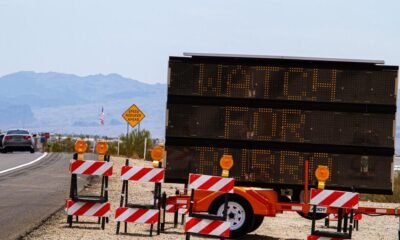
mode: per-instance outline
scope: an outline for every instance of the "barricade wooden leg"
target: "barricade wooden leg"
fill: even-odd
[[[341,232],[342,230],[342,225],[343,213],[343,209],[341,208],[339,209],[338,210],[338,219],[337,232]]]
[[[105,227],[105,217],[102,217],[102,222],[101,227],[104,231]]]
[[[67,218],[67,222],[69,225],[69,227],[72,227],[73,216],[72,215],[68,215]]]
[[[76,218],[76,222],[79,222],[79,219],[77,215]]]
[[[162,197],[162,209],[163,207],[162,214],[163,212],[161,227],[161,231],[164,231],[165,230],[166,212],[166,194],[167,193],[163,192]]]
[[[229,194],[227,193],[225,193],[225,200],[223,213],[224,221],[228,220],[227,219],[228,201],[229,203]]]
[[[312,222],[311,231],[311,235],[313,235],[315,230],[315,226],[316,212],[316,205],[314,205],[312,209],[313,209],[312,212]]]
[[[102,179],[101,190],[101,195],[99,196],[103,197],[104,195],[104,190],[105,178],[103,175]]]
[[[74,181],[76,177],[76,175],[74,174],[71,175],[70,191],[70,199],[74,199],[76,197],[74,196],[75,190],[75,186]]]
[[[357,220],[355,220],[355,228],[357,232],[359,229],[359,221]]]
[[[349,229],[348,229],[350,237],[352,236],[353,226],[354,218],[353,220],[354,216],[354,211],[352,208],[349,215],[348,214],[349,218]]]
[[[190,240],[190,234],[188,233],[186,233],[186,240]]]
[[[151,224],[150,229],[150,236],[152,236],[153,230],[153,225],[155,224]]]
[[[102,223],[101,222],[101,217],[98,217],[98,224]]]
[[[125,188],[125,194],[124,192],[125,196],[125,205],[123,206],[127,206],[128,202],[128,187],[129,183],[130,182],[126,181]],[[124,224],[124,232],[127,233],[127,228],[128,226],[126,221]]]
[[[159,211],[157,225],[157,235],[160,235],[161,227],[161,207],[162,203],[161,192],[161,188],[159,188],[158,199],[160,200],[157,205],[158,211]]]
[[[120,227],[120,222],[117,222],[116,233],[118,236]]]
[[[348,214],[345,213],[343,220],[343,232],[346,233],[348,229],[347,230],[348,224]]]
[[[325,225],[324,223],[325,227],[329,228],[330,223],[329,220],[329,214],[328,217],[325,218]]]
[[[174,228],[177,228],[178,222],[178,209],[176,209],[174,213]]]
[[[161,228],[160,224],[161,225],[160,219],[160,215],[159,213],[159,218],[157,224],[157,235],[160,235]]]
[[[105,179],[104,182],[104,187],[105,185],[104,192],[104,196],[107,202],[108,200],[108,181],[109,177],[107,176],[103,177]]]
[[[125,190],[125,206],[127,206],[128,202],[128,191],[129,183],[130,182],[126,181]]]

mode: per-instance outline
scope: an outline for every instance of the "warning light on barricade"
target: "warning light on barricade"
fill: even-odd
[[[222,173],[222,177],[229,177],[229,171],[233,166],[233,159],[232,155],[223,155],[220,160],[220,167],[223,169]]]
[[[80,139],[76,139],[78,140],[76,141],[74,146],[75,150],[78,154],[77,160],[83,160],[83,153],[85,153],[87,149],[87,145],[86,141],[83,141],[85,140],[78,138]]]
[[[153,160],[153,167],[157,168],[161,166],[160,161],[162,161],[164,157],[164,147],[162,146],[156,146],[158,147],[154,147],[151,152],[151,156]]]
[[[319,165],[315,171],[315,175],[318,181],[318,188],[320,189],[324,189],[325,187],[325,183],[328,178],[329,178],[330,174],[329,169],[328,167],[323,165]]]
[[[98,158],[99,161],[103,161],[104,159],[104,155],[107,153],[108,149],[108,143],[104,140],[98,140],[95,147],[96,151],[98,154],[99,155]]]

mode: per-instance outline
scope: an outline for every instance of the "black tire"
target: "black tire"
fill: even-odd
[[[35,151],[36,150],[32,149],[30,151],[31,154],[35,153]]]
[[[254,222],[254,215],[253,210],[251,206],[247,201],[247,200],[240,196],[232,193],[229,197],[228,210],[228,221],[232,221],[230,233],[230,238],[238,238],[243,236],[250,232],[253,226]],[[217,214],[220,209],[221,213],[223,208],[224,202],[224,196],[220,196],[212,202],[209,208],[209,214]],[[233,211],[237,212],[236,216]]]
[[[295,202],[303,203],[303,197],[304,191],[295,191],[293,192],[292,201]],[[305,214],[302,212],[297,212],[300,216],[304,218],[309,220],[313,220],[312,212],[307,213],[309,214]],[[317,220],[319,220],[323,219],[327,217],[327,214],[321,213],[316,213],[316,217],[314,218]]]
[[[252,232],[256,230],[260,227],[263,222],[264,218],[264,216],[260,215],[254,215],[253,225],[250,231],[248,232]]]

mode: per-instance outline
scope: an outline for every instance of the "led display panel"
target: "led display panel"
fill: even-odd
[[[331,171],[331,176],[326,183],[328,187],[339,189],[356,189],[361,192],[391,193],[393,187],[391,180],[394,148],[396,101],[396,87],[398,67],[369,62],[316,60],[232,57],[203,56],[171,57],[169,62],[166,134],[166,182],[185,183],[190,172],[215,175],[221,175],[221,170],[217,162],[223,154],[233,154],[234,166],[230,173],[236,180],[239,185],[281,188],[288,187],[292,188],[301,187],[304,182],[304,159],[310,160],[309,172],[313,173],[318,165],[327,165]],[[315,179],[312,173],[309,180],[311,184],[315,184]]]

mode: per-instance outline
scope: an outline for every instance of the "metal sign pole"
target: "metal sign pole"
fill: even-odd
[[[127,123],[127,127],[126,138],[126,157],[129,158],[128,151],[129,140],[128,142],[129,135],[129,123]]]
[[[117,149],[117,154],[119,157],[120,153],[120,138],[118,138]]]
[[[145,161],[146,157],[147,143],[147,138],[145,138],[144,143],[144,156],[143,158]]]

